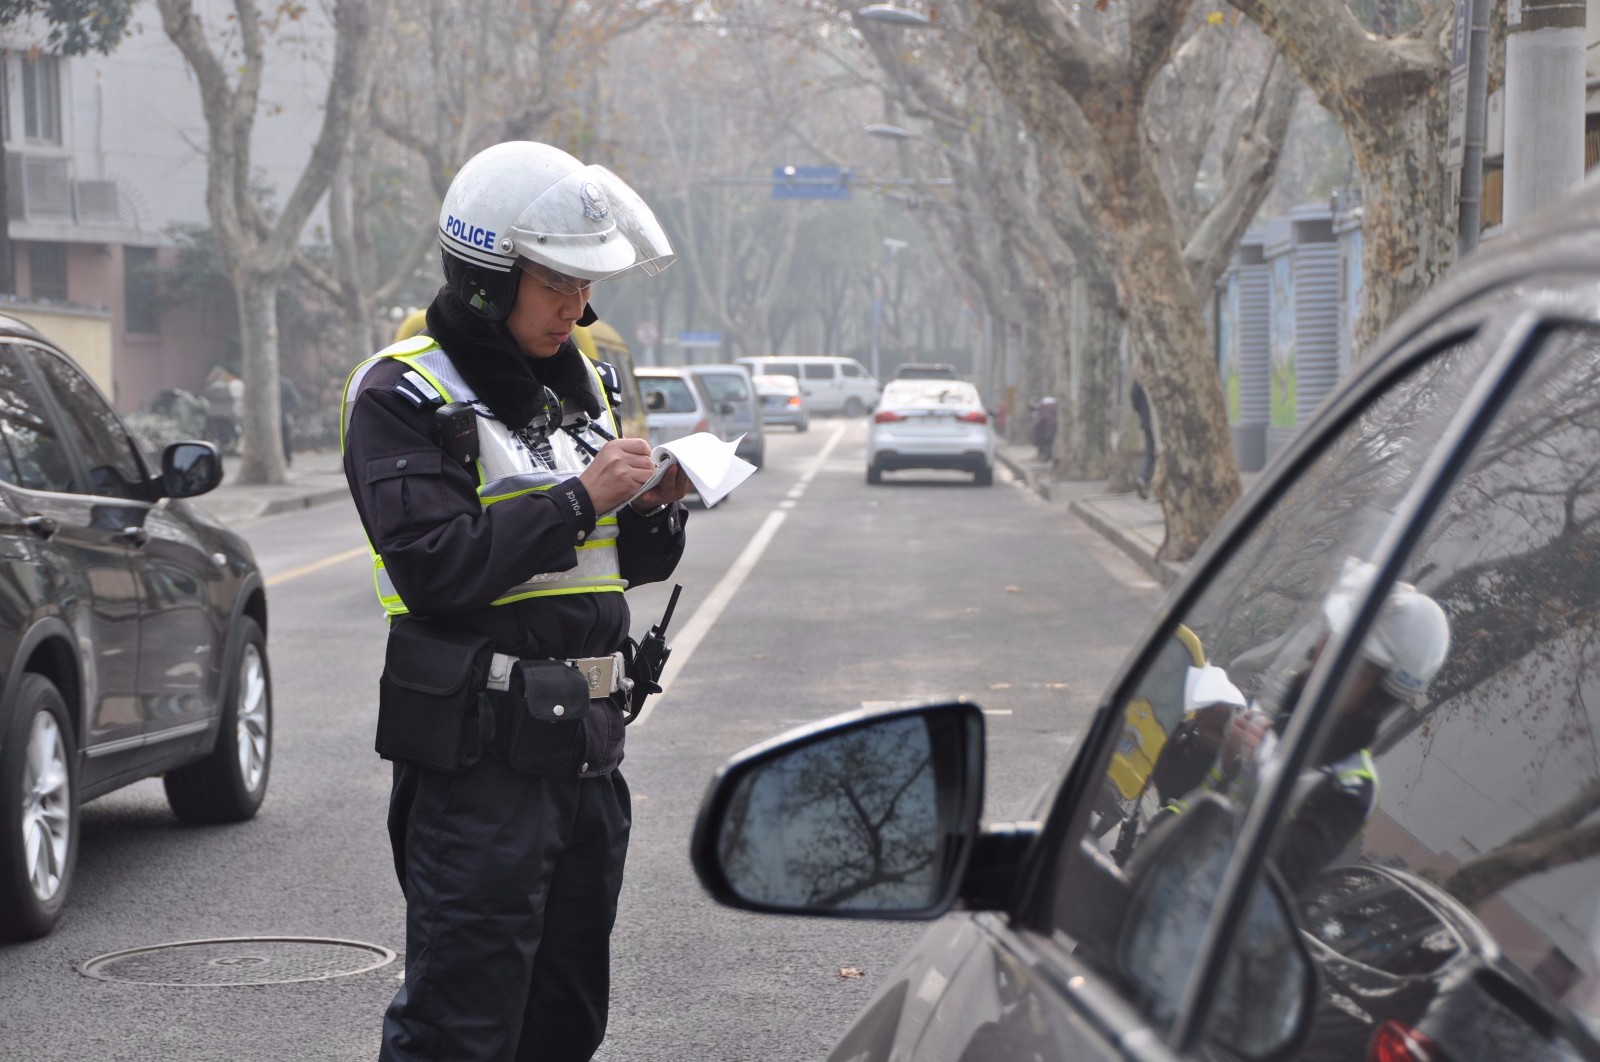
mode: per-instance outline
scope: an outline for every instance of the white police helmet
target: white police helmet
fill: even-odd
[[[491,146],[473,157],[457,173],[445,195],[439,218],[439,234],[447,283],[470,308],[489,320],[503,320],[510,312],[516,293],[520,267],[554,287],[571,284],[573,290],[641,266],[654,275],[671,263],[673,254],[669,241],[647,205],[625,182],[603,166],[587,165],[559,148],[534,142],[514,141]]]
[[[1450,632],[1447,615],[1437,602],[1408,583],[1396,582],[1391,588],[1361,647],[1361,655],[1385,671],[1381,684],[1391,694],[1405,701],[1421,695],[1441,668],[1449,652]],[[1356,607],[1370,587],[1377,570],[1372,564],[1347,557],[1340,578],[1333,590],[1323,600],[1323,615],[1332,631],[1339,634],[1348,628]]]

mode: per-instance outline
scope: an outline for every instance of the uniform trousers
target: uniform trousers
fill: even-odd
[[[610,935],[615,918],[631,822],[630,794],[620,771],[593,778],[556,778],[516,773],[501,759],[487,758],[453,776],[400,764],[395,767],[389,822],[396,868],[407,903],[405,980],[385,1015],[380,1059],[386,1062],[514,1062],[580,1062],[591,1058],[605,1034],[609,993]]]

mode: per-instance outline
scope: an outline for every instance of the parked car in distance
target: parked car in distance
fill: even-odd
[[[211,442],[173,442],[153,465],[95,385],[64,352],[27,325],[0,314],[0,554],[7,574],[0,589],[0,939],[30,939],[48,934],[61,916],[73,882],[81,803],[147,777],[161,775],[172,812],[187,822],[235,822],[253,817],[265,796],[271,764],[272,716],[265,589],[250,548],[242,538],[184,500],[216,488],[222,477],[221,455]]]
[[[967,381],[932,379],[892,380],[885,388],[869,427],[866,482],[879,485],[885,472],[907,469],[954,469],[972,472],[976,486],[992,485],[996,445],[989,417],[974,385]]]
[[[761,400],[763,421],[765,425],[791,425],[797,433],[807,431],[809,424],[809,412],[800,391],[798,382],[793,376],[779,375],[759,375],[752,378],[753,385]]]
[[[946,363],[903,363],[897,369],[894,379],[955,379],[959,378],[957,371],[953,365]]]
[[[701,882],[718,901],[745,910],[816,916],[937,920],[838,1042],[831,1059],[1042,1060],[1366,1060],[1370,1062],[1573,1062],[1600,1058],[1600,847],[1593,842],[1600,799],[1600,697],[1600,474],[1600,186],[1589,185],[1485,245],[1392,325],[1206,541],[1131,650],[1089,721],[1026,736],[1071,748],[1038,804],[1018,822],[982,823],[986,716],[970,700],[866,708],[773,738],[733,758],[712,780],[695,826],[690,853]],[[1238,695],[1210,726],[1172,712],[1134,800],[1107,799],[1127,762],[1129,709],[1185,698],[1189,674],[1219,674]],[[976,653],[968,687],[1023,679],[994,673]],[[943,588],[929,588],[930,608],[959,609]]]
[[[879,383],[857,360],[830,356],[794,356],[790,357],[762,356],[735,359],[737,363],[746,366],[754,375],[788,375],[796,378],[809,411],[817,413],[839,413],[852,417],[862,415],[874,407],[881,391]]]
[[[761,404],[751,381],[750,371],[744,366],[736,364],[694,364],[686,367],[711,402],[713,414],[713,431],[724,441],[737,441],[736,454],[759,469],[764,464],[764,434]]]
[[[714,415],[711,402],[699,383],[682,367],[653,367],[636,367],[636,375],[644,398],[648,441],[653,446],[699,432],[712,431]]]

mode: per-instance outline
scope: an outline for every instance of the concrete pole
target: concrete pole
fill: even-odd
[[[1493,0],[1467,0],[1470,14],[1468,75],[1458,229],[1458,258],[1469,254],[1478,246],[1481,227],[1483,161],[1486,136],[1486,104],[1489,39],[1489,10]]]
[[[1504,220],[1507,225],[1559,198],[1583,179],[1584,161],[1586,2],[1579,0],[1509,0],[1506,74]]]

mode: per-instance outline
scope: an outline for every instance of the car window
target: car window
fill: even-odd
[[[798,380],[801,374],[797,365],[793,363],[767,363],[762,370],[767,374],[793,377]]]
[[[1230,752],[1230,721],[1251,701],[1270,719],[1284,710],[1305,654],[1306,631],[1319,612],[1318,601],[1341,577],[1343,556],[1370,550],[1482,366],[1486,344],[1464,341],[1445,348],[1383,394],[1330,439],[1284,494],[1268,508],[1162,643],[1152,648],[1127,700],[1116,709],[1121,721],[1090,761],[1093,799],[1068,825],[1049,895],[1049,926],[1058,942],[1120,983],[1159,1030],[1169,1027],[1193,968],[1214,896],[1203,886],[1183,900],[1196,917],[1183,920],[1180,937],[1155,940],[1142,954],[1161,957],[1162,970],[1139,971],[1119,956],[1119,942],[1141,935],[1129,912],[1149,909],[1128,899],[1162,862],[1165,840],[1179,835],[1184,812],[1199,798],[1222,803],[1228,814],[1241,818],[1257,791],[1261,768]]]
[[[808,380],[831,380],[835,376],[833,364],[823,363],[808,363],[802,366],[804,373],[804,378]]]
[[[78,488],[67,449],[46,414],[43,401],[25,372],[16,348],[0,345],[0,439],[5,450],[0,464],[0,477],[18,486],[37,490],[76,493]]]
[[[41,369],[47,385],[63,412],[68,436],[81,454],[88,469],[89,493],[103,496],[143,500],[149,498],[146,475],[136,455],[135,444],[115,414],[98,393],[85,375],[54,353],[36,348],[27,348],[29,355]]]
[[[641,385],[645,392],[658,391],[665,395],[665,408],[651,412],[678,413],[697,413],[698,406],[686,380],[679,377],[663,377],[651,376],[642,378]]]
[[[1600,708],[1600,329],[1574,328],[1552,333],[1455,483],[1358,648],[1356,672],[1379,675],[1378,685],[1361,699],[1341,689],[1321,725],[1319,764],[1358,746],[1368,757],[1370,797],[1342,848],[1326,842],[1320,850],[1332,864],[1379,866],[1426,899],[1426,923],[1470,926],[1470,946],[1434,972],[1426,991],[1380,994],[1381,987],[1325,973],[1325,994],[1337,992],[1356,1008],[1366,1028],[1396,1020],[1433,1039],[1451,1060],[1541,1057],[1548,1012],[1571,1008],[1574,1029],[1600,1027]],[[1293,860],[1326,806],[1306,798],[1277,830],[1273,859]],[[1348,933],[1384,937],[1401,918],[1386,901],[1353,920]],[[1311,1042],[1337,1045],[1344,1020],[1314,1025]],[[1499,970],[1498,991],[1485,990],[1483,970]],[[1406,928],[1412,935],[1428,932],[1424,923]]]
[[[841,369],[845,377],[850,378],[859,378],[865,375],[864,371],[860,367],[854,363],[846,362],[841,365]]]
[[[736,373],[696,373],[697,377],[710,397],[714,401],[747,402],[751,399],[745,376]]]

